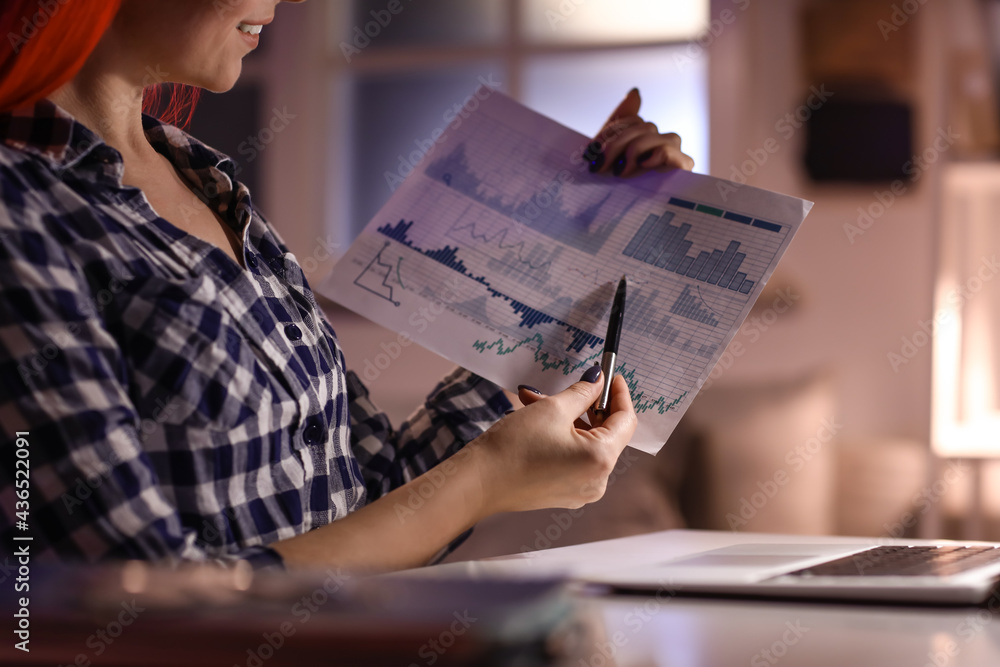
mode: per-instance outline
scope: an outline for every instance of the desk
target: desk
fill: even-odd
[[[701,598],[666,594],[598,595],[582,592],[583,605],[603,620],[606,637],[578,667],[642,666],[699,667],[727,667],[732,665],[834,667],[873,665],[880,667],[994,667],[1000,664],[1000,623],[993,617],[998,614],[984,607],[914,607],[886,605]],[[575,578],[586,577],[587,573],[686,555],[700,551],[748,542],[783,542],[856,543],[875,540],[837,537],[812,537],[676,530],[472,562],[446,564],[421,570],[419,576],[454,574],[530,577],[563,572]],[[878,544],[935,544],[931,541],[878,540]]]

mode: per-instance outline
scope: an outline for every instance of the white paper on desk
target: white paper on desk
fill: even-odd
[[[653,454],[660,449],[740,326],[810,208],[810,202],[679,170],[625,179],[590,174],[582,156],[590,140],[490,89],[481,89],[369,224],[317,291],[370,319],[507,388],[527,383],[546,393],[561,391],[600,359],[614,290],[623,273],[629,278],[618,370],[627,379],[640,422],[631,446]]]

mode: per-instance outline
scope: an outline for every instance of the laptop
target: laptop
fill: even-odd
[[[913,545],[829,544],[805,543],[748,543],[703,551],[644,565],[631,564],[619,570],[587,574],[586,581],[610,585],[616,588],[647,590],[665,587],[673,592],[680,593],[842,600],[950,604],[980,604],[993,596],[1000,576],[1000,544],[969,544]]]

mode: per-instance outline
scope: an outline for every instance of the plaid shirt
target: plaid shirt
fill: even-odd
[[[281,565],[280,555],[265,545],[331,523],[424,472],[480,434],[511,406],[498,387],[461,369],[437,385],[425,403],[397,432],[374,406],[356,374],[346,370],[342,351],[296,260],[267,221],[253,208],[247,188],[234,179],[234,162],[175,128],[144,116],[147,138],[174,166],[193,191],[241,238],[245,270],[214,245],[184,232],[156,215],[139,189],[122,185],[123,165],[120,154],[49,101],[0,115],[0,551],[12,548],[14,535],[32,535],[31,552],[39,560],[125,558],[180,560],[247,560],[255,566]],[[17,431],[28,432],[29,493],[19,498],[15,464]],[[28,533],[16,524],[27,506]]]

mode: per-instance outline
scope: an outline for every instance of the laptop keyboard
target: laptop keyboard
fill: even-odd
[[[811,577],[816,576],[946,576],[953,575],[1000,561],[1000,548],[989,546],[881,546],[814,566],[787,573],[785,576]]]

